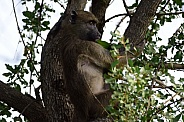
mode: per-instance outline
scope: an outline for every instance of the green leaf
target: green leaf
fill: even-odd
[[[48,25],[51,23],[48,21],[44,21],[42,24],[43,26],[48,27]]]
[[[34,70],[34,65],[31,60],[28,60],[27,62],[27,66],[28,66],[30,71],[33,72]]]
[[[138,3],[136,3],[132,4],[132,5],[127,7],[128,9],[132,9],[138,6]]]
[[[175,57],[174,55],[175,62],[178,58],[181,63],[183,56],[183,55],[182,51],[177,51]]]
[[[110,48],[110,44],[109,43],[104,41],[98,40],[97,43],[104,47],[106,49]]]
[[[182,0],[174,0],[174,1],[177,5],[182,6]]]
[[[2,118],[0,121],[3,122],[7,122],[6,119]]]
[[[10,117],[12,113],[8,110],[10,110],[10,107],[2,103],[0,103],[0,115],[7,115],[5,116]]]
[[[29,11],[24,11],[22,12],[24,16],[30,19],[32,19],[34,17],[34,13]]]
[[[13,67],[8,64],[5,64],[5,65],[8,70],[13,72],[14,71]]]
[[[182,33],[181,32],[178,36],[179,41],[180,40],[184,39],[184,34]]]
[[[108,78],[110,79],[106,79],[104,80],[108,83],[113,82],[117,79],[115,78]]]
[[[40,7],[40,3],[38,2],[36,2],[35,6],[35,10],[38,10]]]
[[[14,118],[14,122],[22,122],[22,118],[20,117],[14,117],[13,120]]]
[[[111,63],[111,67],[115,67],[119,62],[120,61],[116,60],[115,61]]]
[[[42,27],[42,31],[44,31],[50,29],[49,24],[51,23],[49,21],[45,21],[41,24],[44,25]]]
[[[116,34],[115,33],[111,31],[110,34],[114,37],[116,37]]]
[[[172,18],[166,18],[166,22],[172,22],[171,19]]]
[[[24,73],[28,74],[29,72],[27,69],[23,69]]]
[[[2,75],[6,77],[8,77],[13,73],[7,72],[9,73],[3,73]]]
[[[164,122],[164,120],[162,119],[158,119],[158,122]]]
[[[23,22],[27,24],[31,23],[30,22],[30,20],[28,19],[22,19]]]
[[[132,60],[130,59],[128,59],[128,63],[130,67],[133,67],[133,63],[134,64]]]
[[[174,118],[173,117],[173,122],[178,122],[181,116],[181,113],[179,114]]]
[[[19,84],[14,84],[14,87],[17,91],[21,91],[21,88]]]

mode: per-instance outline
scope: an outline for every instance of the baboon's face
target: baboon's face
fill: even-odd
[[[101,35],[96,26],[96,25],[98,22],[97,18],[91,13],[90,12],[78,11],[77,12],[73,12],[70,17],[71,18],[70,21],[71,26],[72,30],[71,31],[77,36],[78,36],[79,39],[91,41],[95,41],[99,39],[100,39]]]
[[[89,20],[88,22],[85,22],[81,24],[81,30],[78,30],[82,32],[81,33],[80,38],[86,40],[91,41],[95,41],[99,39],[100,39],[101,35],[96,26],[97,23],[93,20]]]

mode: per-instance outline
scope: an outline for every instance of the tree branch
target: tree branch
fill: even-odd
[[[67,9],[66,7],[65,14],[69,14],[72,10],[84,10],[85,6],[86,6],[87,0],[68,0]]]
[[[161,0],[141,0],[141,1],[136,10],[136,11],[132,17],[131,17],[129,26],[127,28],[125,31],[124,35],[126,39],[128,38],[131,44],[131,45],[136,47],[136,45],[143,41],[147,31],[148,27],[154,16],[159,4],[160,4]]]
[[[129,13],[128,7],[125,1],[126,0],[122,0],[124,5],[124,7],[129,17],[130,17],[130,11]]]
[[[115,15],[111,17],[106,20],[105,19],[105,23],[110,21],[110,20],[120,16],[128,16],[128,14],[118,14],[116,15]]]
[[[160,16],[169,15],[175,15],[184,14],[184,12],[173,12],[169,13],[156,13],[156,16]],[[124,16],[133,15],[135,13],[124,14],[126,13],[122,14],[118,14],[111,17],[104,21],[106,22],[104,23],[108,22],[113,19],[120,16]]]
[[[170,63],[166,63],[165,66],[166,68],[175,70],[176,69],[184,69],[184,64]]]
[[[158,109],[153,115],[154,117],[157,113],[158,114],[166,108],[177,102],[180,102],[184,100],[184,98],[179,98],[181,99],[175,100],[175,101],[170,103],[166,105],[161,108],[157,107]]]
[[[103,34],[103,28],[105,24],[105,15],[107,7],[108,7],[111,0],[92,0],[92,8],[91,6],[92,9],[91,10],[94,15],[98,18],[99,22],[99,24],[97,26],[100,33]]]
[[[34,99],[25,95],[24,95],[13,88],[12,88],[6,84],[1,81],[0,82],[0,101],[1,101],[7,104],[12,107],[19,112],[24,116],[31,122],[47,122],[47,117],[46,112],[43,106],[36,102],[36,99]]]
[[[156,13],[157,17],[158,16],[171,15],[175,15],[184,14],[184,12],[180,11],[181,12],[177,12],[165,13]]]

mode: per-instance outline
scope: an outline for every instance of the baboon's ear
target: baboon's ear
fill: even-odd
[[[70,19],[71,24],[75,24],[76,23],[77,13],[75,10],[72,10],[71,14],[71,18]]]

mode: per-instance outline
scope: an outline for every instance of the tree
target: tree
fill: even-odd
[[[101,21],[98,25],[100,32],[103,33],[103,28],[108,21],[119,16],[123,16],[120,22],[117,26],[122,22],[124,17],[129,17],[130,19],[129,25],[125,31],[124,36],[120,35],[117,30],[112,33],[112,37],[109,43],[101,41],[99,42],[102,46],[111,47],[112,56],[116,59],[112,65],[111,72],[103,76],[114,91],[111,102],[111,104],[106,108],[109,113],[109,118],[113,121],[128,121],[132,120],[139,121],[151,121],[155,120],[159,121],[170,120],[177,121],[180,119],[184,120],[184,109],[182,103],[184,96],[183,92],[184,90],[183,80],[182,76],[177,83],[169,71],[172,70],[183,70],[183,51],[184,29],[184,22],[168,40],[168,44],[159,47],[156,45],[158,41],[162,40],[158,35],[158,29],[162,26],[164,26],[166,22],[170,22],[179,15],[184,17],[181,8],[183,4],[181,1],[175,0],[137,0],[131,5],[127,5],[125,0],[122,1],[126,10],[126,14],[115,15],[105,21],[105,15],[107,7],[110,5],[111,0],[105,0],[101,1],[97,0],[92,0],[91,12]],[[60,24],[62,21],[62,16],[52,29],[50,31],[45,41],[45,45],[42,52],[42,56],[45,60],[41,63],[46,67],[39,72],[40,63],[36,58],[36,54],[39,54],[39,48],[43,46],[40,40],[44,38],[41,36],[42,32],[49,29],[49,21],[47,20],[51,13],[56,11],[43,1],[40,2],[36,0],[21,0],[23,6],[31,2],[35,5],[32,11],[27,8],[27,10],[22,12],[24,16],[22,20],[24,23],[23,30],[21,30],[17,20],[17,25],[22,42],[24,45],[24,58],[21,60],[19,65],[12,66],[8,64],[5,65],[9,72],[2,74],[9,78],[7,85],[1,81],[0,84],[0,111],[1,115],[11,116],[10,109],[12,107],[29,120],[34,122],[61,121],[70,121],[73,113],[73,106],[64,87],[64,81],[60,56],[55,58],[55,54],[60,52],[56,49],[57,41],[57,33],[61,29]],[[74,9],[83,10],[86,4],[87,0],[68,0],[66,9],[63,13],[63,17],[67,13]],[[47,99],[42,100],[40,96],[40,87],[35,89],[35,98],[28,94],[24,95],[20,91],[22,87],[33,87],[35,83],[40,81],[40,76],[41,74],[42,96]],[[119,57],[125,57],[125,61],[124,64],[119,66],[118,61]],[[55,0],[51,2],[59,3],[63,8],[66,1],[64,2]],[[17,19],[15,8],[14,1],[12,0],[15,17]],[[25,75],[30,74],[30,80],[25,80]],[[20,116],[13,119],[15,120],[21,120]],[[167,79],[171,85],[166,84]],[[95,121],[101,121],[105,118],[99,120],[99,118]],[[6,121],[3,117],[1,121]],[[120,51],[120,55],[117,50],[118,48]],[[172,54],[172,56],[168,56],[168,54]],[[120,43],[113,43],[117,41]],[[140,53],[142,54],[138,57],[137,57]]]

